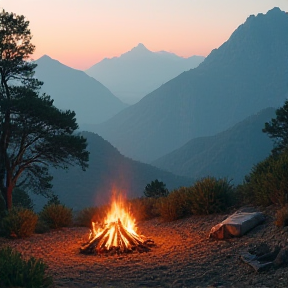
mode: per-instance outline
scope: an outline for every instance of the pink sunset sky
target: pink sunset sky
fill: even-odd
[[[77,69],[85,70],[105,58],[110,58],[121,55],[142,42],[150,51],[159,51],[164,50],[185,57],[196,55],[208,56],[212,49],[217,48],[230,37],[231,33],[252,14],[265,13],[274,7],[278,7],[284,11],[288,11],[288,0],[142,0],[0,0],[0,7],[7,11],[25,16],[30,22],[30,28],[33,35],[33,44],[37,45],[33,59],[37,59],[45,54],[59,61],[64,64]]]

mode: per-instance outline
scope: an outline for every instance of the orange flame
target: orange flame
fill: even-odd
[[[108,212],[104,221],[104,225],[101,227],[92,221],[92,229],[90,237],[89,242],[91,242],[95,239],[101,237],[103,242],[102,244],[99,243],[98,247],[104,248],[105,247],[107,251],[112,247],[121,247],[121,249],[131,249],[131,238],[129,235],[138,242],[143,242],[142,237],[137,234],[137,228],[135,223],[135,219],[130,214],[127,210],[124,202],[120,196],[113,198],[109,212]]]

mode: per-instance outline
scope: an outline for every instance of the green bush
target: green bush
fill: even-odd
[[[103,221],[103,220],[106,215],[103,210],[104,210],[102,207],[102,209],[98,207],[87,207],[89,208],[85,208],[78,212],[75,219],[75,225],[81,227],[87,227],[91,228],[91,226],[92,222],[98,222]]]
[[[50,204],[52,205],[45,206],[40,213],[40,219],[44,221],[49,227],[50,228],[55,229],[63,227],[67,227],[71,225],[73,220],[72,209],[68,208],[64,205],[58,204]]]
[[[285,206],[288,201],[288,150],[282,153],[277,155],[272,155],[267,158],[253,167],[251,172],[246,178],[246,182],[241,186],[242,197],[251,203],[258,205],[267,206],[272,204],[276,204],[281,206]]]
[[[144,190],[144,195],[147,197],[151,197],[155,198],[164,197],[168,196],[169,192],[167,188],[166,190],[166,183],[165,185],[162,181],[158,181],[158,179],[155,180],[150,182],[152,183],[148,184],[147,184]]]
[[[181,188],[171,191],[169,195],[166,197],[161,198],[161,199],[158,204],[159,213],[160,213],[162,219],[166,221],[171,221],[179,219],[191,215],[191,206],[190,191],[191,187],[189,188],[185,187],[181,187]]]
[[[15,237],[21,238],[30,236],[34,233],[36,224],[38,219],[38,216],[32,211],[28,209],[16,207],[15,207],[8,211],[8,212],[6,216],[4,217],[3,222],[3,231],[5,232],[6,236]]]
[[[222,179],[217,179],[213,177],[206,177],[196,182],[192,187],[190,193],[191,206],[191,210],[192,214],[208,214],[222,212],[232,205],[233,199],[234,194],[233,187],[228,180],[224,178]]]
[[[49,275],[48,277],[45,272],[47,268],[46,264],[41,261],[42,260],[37,260],[33,257],[26,261],[22,259],[22,255],[17,251],[13,251],[10,247],[0,249],[0,287],[13,287],[38,288],[51,287],[52,283],[52,279]]]
[[[276,226],[281,227],[288,226],[288,204],[284,206],[277,210],[276,215],[276,220],[275,222]]]
[[[48,224],[40,218],[39,217],[35,227],[35,233],[40,234],[46,233],[50,231],[50,228]]]
[[[157,204],[161,198],[157,198],[149,197],[146,198],[143,197],[139,198],[135,198],[130,200],[129,203],[129,209],[134,218],[138,221],[142,221],[151,219],[159,216],[158,206]]]

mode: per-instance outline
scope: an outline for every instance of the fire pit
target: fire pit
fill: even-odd
[[[137,228],[134,219],[127,210],[123,201],[119,197],[113,200],[109,211],[106,216],[106,218],[101,225],[92,222],[92,228],[88,242],[84,243],[80,249],[80,252],[86,254],[99,254],[106,253],[113,254],[130,253],[134,251],[142,252],[146,252],[150,251],[150,247],[154,246],[154,242],[144,236],[137,233]]]

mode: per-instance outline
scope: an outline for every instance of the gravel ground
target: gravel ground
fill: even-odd
[[[265,209],[266,221],[242,237],[222,241],[207,238],[212,227],[225,219],[228,215],[193,216],[185,219],[166,223],[157,218],[152,220],[138,223],[138,232],[153,240],[156,246],[146,253],[135,253],[117,256],[95,255],[84,255],[79,253],[79,247],[88,240],[89,229],[76,227],[56,230],[43,234],[36,234],[26,239],[12,239],[0,238],[0,246],[9,245],[21,252],[26,257],[42,258],[49,267],[48,273],[52,274],[56,287],[67,287],[71,288],[82,287],[86,288],[101,287],[219,287],[288,287],[288,267],[271,268],[263,272],[257,272],[251,267],[240,260],[240,253],[264,243],[272,248],[278,245],[283,247],[288,245],[288,228],[277,228],[274,223],[274,209]]]

